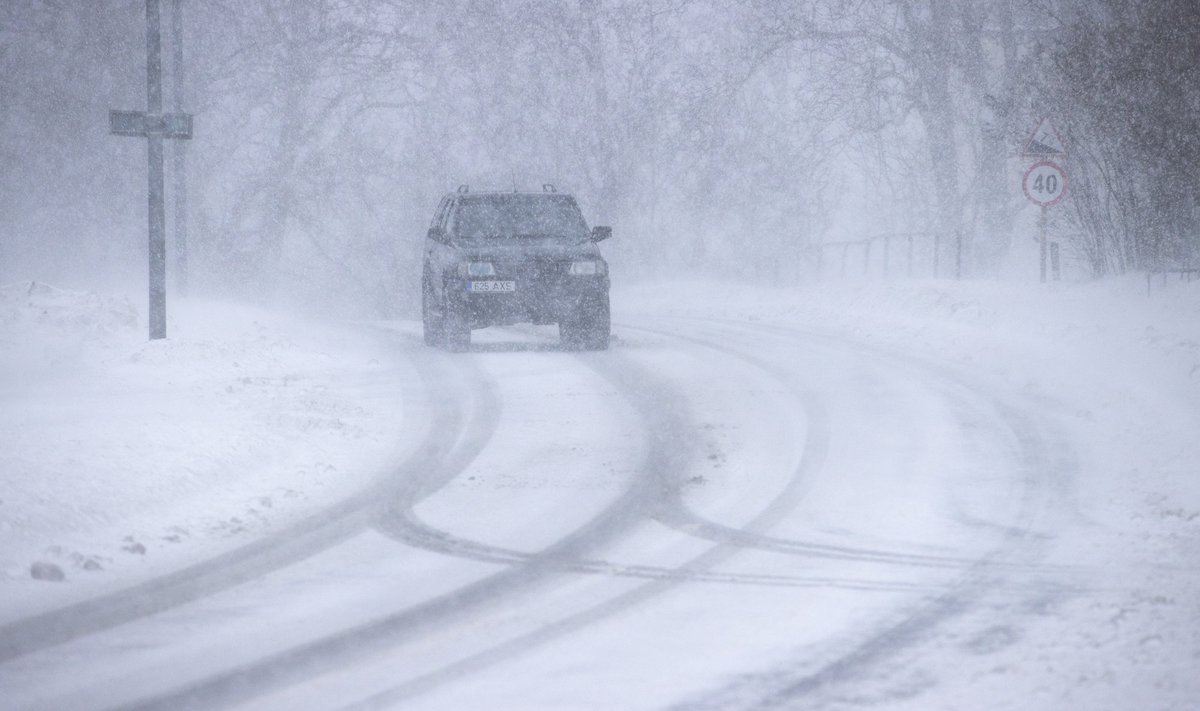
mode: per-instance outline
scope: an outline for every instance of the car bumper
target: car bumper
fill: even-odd
[[[536,280],[498,276],[479,279],[458,278],[446,284],[448,293],[453,294],[456,309],[464,315],[472,328],[520,323],[549,324],[576,317],[581,313],[606,306],[609,284],[607,276],[582,276],[572,275],[556,280]],[[471,291],[473,282],[492,282],[486,292]],[[512,282],[512,291],[508,290],[504,282]]]

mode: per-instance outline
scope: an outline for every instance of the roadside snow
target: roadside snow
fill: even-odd
[[[675,317],[746,319],[845,336],[896,354],[954,368],[968,381],[983,382],[1033,404],[1060,430],[1061,455],[1074,471],[1064,510],[1051,512],[1059,523],[1041,533],[1051,541],[1045,569],[1015,576],[1020,580],[1079,587],[1079,591],[1017,603],[995,601],[938,631],[939,637],[899,655],[885,675],[847,679],[848,696],[825,705],[837,709],[878,703],[890,709],[1114,709],[1137,708],[1193,709],[1200,695],[1200,503],[1200,283],[1157,284],[1149,295],[1143,276],[1094,283],[1043,285],[944,281],[836,284],[798,290],[773,290],[709,284],[642,287],[623,296],[640,310]]]
[[[301,513],[339,498],[368,483],[393,451],[402,419],[394,358],[361,331],[314,324],[227,303],[172,302],[169,339],[148,342],[136,308],[128,300],[26,282],[0,287],[0,600],[0,620],[9,619],[168,567],[263,534]],[[30,575],[39,563],[43,570],[62,570],[66,584],[51,585]]]

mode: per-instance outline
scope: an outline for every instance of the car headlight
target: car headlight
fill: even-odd
[[[589,276],[602,275],[606,273],[606,266],[604,262],[595,260],[588,260],[586,261],[575,261],[571,263],[569,270],[570,275]]]
[[[496,275],[496,271],[493,264],[489,262],[465,262],[459,265],[459,271],[461,275],[472,277],[487,277]]]

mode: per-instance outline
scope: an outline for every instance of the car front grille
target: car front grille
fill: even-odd
[[[493,262],[496,268],[498,278],[514,279],[528,288],[546,287],[562,281],[568,272],[570,263],[567,261],[543,258],[523,260],[501,261]]]

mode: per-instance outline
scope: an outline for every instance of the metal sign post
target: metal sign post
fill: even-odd
[[[183,113],[162,114],[160,15],[160,0],[146,0],[147,73],[147,112],[110,110],[110,131],[113,135],[143,137],[148,141],[148,215],[149,249],[149,338],[153,340],[166,338],[166,314],[165,293],[166,269],[163,145],[163,139],[190,139],[192,134],[192,116]]]
[[[1047,263],[1048,249],[1046,231],[1048,206],[1042,205],[1040,209],[1039,224],[1039,265],[1040,283],[1046,283],[1047,279]]]

